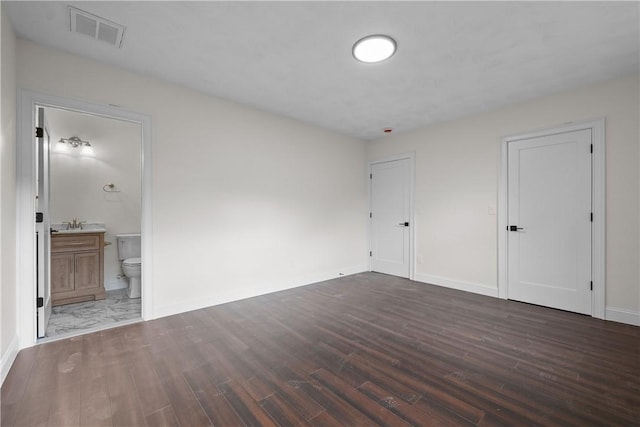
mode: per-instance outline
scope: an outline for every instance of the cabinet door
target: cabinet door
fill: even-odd
[[[100,257],[99,252],[89,252],[85,253],[75,253],[75,289],[79,290],[91,288],[96,288],[100,286],[100,279],[99,275],[100,269]]]
[[[74,291],[74,254],[69,254],[64,253],[60,254],[51,254],[51,290],[52,294],[63,292]]]

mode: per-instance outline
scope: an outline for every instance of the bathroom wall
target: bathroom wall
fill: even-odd
[[[50,213],[52,223],[60,223],[74,220],[104,223],[107,230],[104,239],[112,244],[105,247],[104,265],[105,289],[110,290],[128,286],[126,279],[121,277],[120,263],[117,254],[116,234],[139,233],[141,214],[141,125],[133,123],[51,108],[46,108],[45,113],[51,131],[50,184]],[[91,143],[93,152],[90,156],[83,154],[83,149],[56,143],[61,137],[66,138],[76,136]],[[105,192],[103,187],[109,183],[114,183],[116,192]]]
[[[433,283],[452,283],[484,293],[497,293],[497,218],[488,211],[497,205],[500,160],[500,146],[502,137],[550,127],[572,121],[581,121],[604,117],[606,130],[606,317],[640,325],[639,230],[639,115],[639,78],[638,74],[534,100],[526,103],[376,140],[368,146],[368,156],[371,160],[411,151],[416,152],[416,255],[424,261],[416,265],[416,279]]]
[[[10,22],[0,6],[1,22],[1,43],[0,92],[1,96],[0,111],[1,130],[0,135],[0,189],[1,193],[0,202],[0,385],[4,379],[14,359],[18,349],[16,296],[17,298],[16,267],[16,184],[15,173],[16,151],[15,146],[16,124],[16,40]]]
[[[145,313],[149,317],[162,316],[366,270],[367,263],[367,194],[365,142],[293,120],[213,97],[145,76],[129,72],[23,40],[18,40],[18,85],[23,88],[100,103],[120,105],[127,109],[150,115],[152,119],[153,211],[153,275],[150,279],[153,313]]]

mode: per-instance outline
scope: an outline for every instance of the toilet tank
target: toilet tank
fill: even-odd
[[[141,257],[141,234],[120,234],[116,236],[117,241],[117,245],[118,259],[121,261],[131,258],[136,258]]]

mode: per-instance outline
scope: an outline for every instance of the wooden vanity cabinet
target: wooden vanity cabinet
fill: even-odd
[[[104,232],[85,232],[69,234],[53,233],[51,237],[51,289],[52,305],[54,306],[84,301],[101,299],[105,299],[104,278]]]

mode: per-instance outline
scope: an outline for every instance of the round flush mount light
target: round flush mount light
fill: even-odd
[[[397,45],[394,39],[385,35],[370,35],[358,40],[353,47],[353,56],[359,61],[367,63],[374,63],[383,61],[391,57],[396,52]]]

